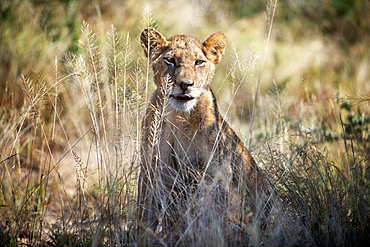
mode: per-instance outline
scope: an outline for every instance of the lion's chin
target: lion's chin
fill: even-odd
[[[170,96],[169,102],[170,104],[175,110],[182,111],[190,112],[195,106],[197,102],[197,99],[193,97],[189,96],[177,96],[179,95],[171,97]]]

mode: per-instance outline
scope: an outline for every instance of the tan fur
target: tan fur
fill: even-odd
[[[154,81],[157,87],[152,97],[144,119],[142,131],[142,153],[139,196],[139,221],[142,225],[140,235],[151,227],[155,232],[155,224],[150,225],[150,221],[156,221],[151,212],[156,210],[156,203],[154,199],[157,191],[152,191],[156,182],[160,179],[165,190],[172,191],[179,187],[180,177],[196,177],[197,182],[206,181],[212,184],[218,181],[235,193],[244,194],[248,191],[254,191],[253,186],[259,186],[261,182],[255,162],[244,145],[218,112],[216,100],[210,87],[216,64],[220,62],[226,46],[226,37],[221,33],[216,33],[212,35],[203,43],[193,37],[180,35],[172,37],[168,40],[156,30],[148,28],[141,33],[141,44],[146,55],[149,59],[154,72]],[[154,174],[162,168],[160,178]],[[160,126],[159,132],[156,126]],[[241,197],[236,197],[239,201]]]

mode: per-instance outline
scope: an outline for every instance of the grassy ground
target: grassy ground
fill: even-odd
[[[256,221],[244,239],[244,245],[288,245],[361,246],[369,242],[369,125],[370,121],[369,46],[369,4],[365,1],[322,1],[318,5],[303,0],[301,5],[287,1],[280,1],[275,9],[274,2],[232,0],[228,3],[221,1],[151,1],[147,8],[145,0],[109,1],[6,1],[1,1],[0,52],[0,245],[11,246],[25,245],[38,246],[95,246],[136,245],[135,230],[139,222],[135,222],[141,120],[149,97],[154,88],[151,74],[138,41],[141,30],[147,26],[155,26],[168,37],[177,34],[189,34],[203,40],[216,31],[223,31],[229,40],[226,53],[218,68],[212,85],[222,113],[247,145],[261,168],[269,177],[272,210],[265,231],[260,231]],[[229,244],[218,228],[199,224],[197,229],[187,231],[179,245],[212,245],[212,240]],[[172,243],[163,238],[163,245]]]

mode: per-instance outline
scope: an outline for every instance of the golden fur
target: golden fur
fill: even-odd
[[[203,43],[193,37],[181,35],[167,39],[155,29],[147,28],[141,33],[141,45],[152,66],[154,73],[154,81],[157,87],[152,97],[144,119],[142,130],[142,149],[138,204],[139,210],[140,234],[149,229],[155,232],[158,219],[154,214],[159,214],[158,203],[155,198],[159,190],[167,191],[169,196],[174,191],[180,191],[189,188],[187,184],[195,181],[199,184],[203,181],[213,184],[221,183],[226,190],[230,190],[243,195],[248,191],[254,191],[245,188],[261,183],[256,164],[244,145],[219,113],[216,100],[211,90],[211,83],[216,64],[220,62],[226,46],[226,37],[221,33],[216,33],[212,35]],[[161,181],[159,189],[154,185]],[[156,175],[160,170],[160,176]],[[237,197],[239,201],[241,197]]]

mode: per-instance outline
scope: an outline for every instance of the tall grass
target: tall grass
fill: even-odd
[[[91,245],[98,246],[103,242],[109,245],[133,242],[133,228],[135,205],[138,150],[138,133],[144,100],[141,65],[132,63],[130,56],[130,41],[128,36],[123,42],[113,26],[107,35],[107,51],[85,22],[82,27],[82,38],[80,43],[81,55],[71,54],[66,62],[70,72],[65,76],[49,84],[43,80],[33,81],[23,77],[21,83],[24,89],[25,100],[23,114],[17,118],[12,126],[7,127],[9,135],[3,135],[8,139],[1,154],[7,158],[2,161],[2,201],[5,208],[2,216],[9,215],[6,219],[6,239],[6,244],[16,245],[22,243],[46,244],[58,246],[67,245]],[[69,139],[70,129],[65,128],[63,121],[60,117],[61,110],[58,106],[61,83],[66,84],[75,90],[80,90],[78,94],[82,95],[90,117],[91,128],[86,128],[79,138],[73,141]],[[66,176],[73,176],[67,179],[58,172],[60,162],[76,172],[74,177],[72,172]],[[64,143],[57,147],[54,138],[56,130],[64,136]],[[76,124],[83,124],[84,118],[81,113]],[[81,150],[78,144],[83,142],[85,148]],[[18,157],[23,155],[33,155],[33,157]],[[51,117],[50,123],[44,116]],[[27,145],[30,150],[23,150]],[[53,107],[48,110],[43,107]],[[47,115],[51,109],[52,114]],[[125,71],[130,70],[130,75]],[[66,186],[64,181],[70,184]]]
[[[136,246],[139,237],[136,230],[142,223],[137,221],[137,191],[140,155],[140,128],[152,82],[149,64],[143,57],[136,58],[130,36],[120,34],[113,25],[105,35],[97,36],[87,23],[82,23],[79,52],[71,53],[62,63],[57,57],[51,75],[44,76],[36,73],[29,77],[23,76],[18,80],[23,92],[21,105],[10,87],[2,100],[8,107],[0,107],[0,186],[0,245],[9,246]],[[231,80],[231,101],[225,104],[225,99],[220,98],[219,103],[228,120],[239,122],[236,128],[244,139],[261,169],[267,175],[266,183],[270,185],[266,200],[258,205],[260,211],[270,208],[265,220],[265,226],[261,228],[261,218],[257,217],[243,231],[243,226],[229,223],[213,204],[213,195],[198,194],[196,189],[183,185],[178,198],[170,202],[163,197],[160,189],[164,187],[160,178],[152,181],[163,211],[159,212],[159,225],[152,234],[158,241],[158,245],[179,246],[218,246],[255,245],[362,246],[369,242],[369,200],[368,196],[369,122],[365,112],[356,109],[368,104],[364,96],[360,102],[337,98],[343,107],[338,109],[336,119],[342,114],[341,121],[332,122],[331,144],[327,142],[329,135],[321,122],[314,128],[307,125],[307,118],[313,118],[319,111],[308,112],[312,107],[305,96],[289,97],[287,85],[276,80],[265,95],[262,89],[256,99],[255,67],[259,61],[254,53],[240,54],[237,47],[234,58],[235,63],[220,90],[225,93]],[[155,134],[152,144],[155,149],[165,113],[163,108],[158,114],[158,125],[152,127]],[[244,119],[251,119],[254,112],[254,122],[253,132],[246,131]],[[308,76],[299,87],[298,94],[309,94],[304,87],[312,77]],[[171,218],[163,216],[174,212],[180,216]],[[154,25],[148,16],[144,26]],[[252,92],[245,94],[244,89]]]

